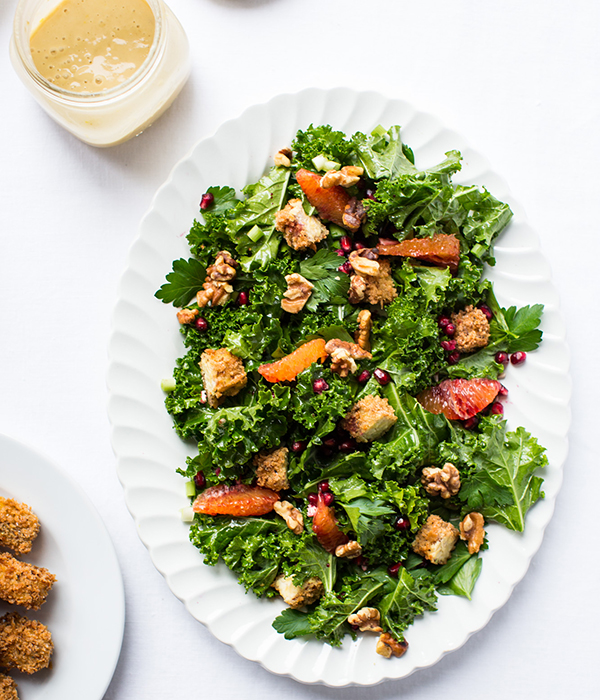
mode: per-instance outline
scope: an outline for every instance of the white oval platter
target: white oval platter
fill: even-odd
[[[469,147],[465,139],[405,102],[373,93],[341,88],[328,90],[310,89],[249,108],[238,118],[224,123],[212,137],[202,140],[173,170],[168,180],[158,191],[142,223],[120,285],[109,346],[109,414],[112,424],[112,439],[126,501],[154,563],[172,590],[194,617],[206,625],[218,639],[233,646],[244,658],[255,660],[274,673],[288,675],[302,682],[334,686],[375,684],[386,679],[398,679],[437,662],[444,654],[458,648],[506,602],[516,584],[521,580],[540,545],[562,480],[561,468],[567,454],[570,384],[564,329],[548,265],[540,250],[539,240],[501,178],[492,171],[487,161]],[[445,152],[455,148],[463,152],[464,169],[453,178],[456,183],[485,185],[497,198],[509,202],[516,216],[496,244],[497,267],[488,270],[501,305],[545,303],[543,322],[544,341],[523,366],[508,372],[505,382],[510,391],[506,414],[511,429],[523,424],[547,447],[550,464],[545,474],[545,498],[528,513],[526,530],[522,535],[491,525],[488,532],[490,547],[483,555],[483,570],[471,601],[456,597],[440,597],[439,612],[422,617],[408,630],[409,652],[393,661],[375,655],[375,637],[369,635],[335,649],[314,640],[286,640],[270,626],[284,604],[248,596],[225,567],[206,567],[188,539],[188,526],[180,521],[180,508],[188,505],[183,480],[175,471],[195,449],[178,438],[163,404],[160,380],[171,376],[175,360],[185,353],[174,309],[154,299],[174,259],[190,257],[185,236],[197,214],[200,196],[210,185],[230,185],[238,190],[259,178],[273,162],[273,155],[291,142],[297,130],[312,124],[328,124],[347,133],[400,124],[404,141],[414,150],[417,167],[424,168],[442,160]]]

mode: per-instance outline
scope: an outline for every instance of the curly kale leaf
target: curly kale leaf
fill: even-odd
[[[278,616],[273,623],[273,627],[289,639],[310,634],[326,641],[333,646],[339,646],[344,636],[352,631],[347,622],[347,617],[372,601],[382,593],[385,583],[377,578],[365,573],[358,572],[344,576],[344,583],[339,590],[326,592],[313,610],[307,613],[296,611]]]
[[[345,416],[352,405],[354,393],[353,385],[349,382],[322,365],[315,363],[298,375],[296,387],[293,392],[290,406],[293,419],[309,430],[314,437],[321,437],[331,432],[335,429],[337,421]],[[318,379],[324,379],[329,388],[319,394],[315,393],[313,389],[313,383]]]
[[[202,411],[191,415],[179,431],[185,436],[192,436],[202,440],[199,444],[199,454],[188,467],[188,473],[193,474],[200,470],[206,471],[217,468],[233,470],[246,463],[253,454],[261,450],[277,446],[288,429],[286,414],[290,397],[290,387],[275,385],[267,390],[260,386],[250,405],[240,405]]]
[[[414,163],[414,156],[411,150],[403,144],[400,134],[400,126],[392,126],[388,131],[379,126],[368,135],[358,132],[352,138],[360,164],[364,167],[366,175],[373,180],[388,179],[404,174],[413,174],[419,172]],[[425,171],[431,173],[453,173],[461,169],[461,157],[459,151],[451,151],[446,154],[447,158],[439,165]]]
[[[190,536],[191,542],[205,555],[205,563],[213,565],[221,558],[229,568],[237,574],[240,582],[247,590],[251,589],[259,596],[272,593],[270,586],[280,569],[300,560],[305,549],[310,546],[312,536],[307,533],[301,536],[292,533],[281,518],[237,518],[198,516],[191,527]]]
[[[437,600],[431,575],[425,569],[409,572],[401,566],[397,579],[390,577],[385,570],[381,569],[376,572],[377,577],[385,584],[385,594],[378,604],[383,627],[398,641],[404,641],[404,633],[408,626],[413,623],[415,617],[422,614],[426,611],[433,611],[437,609]]]
[[[441,414],[435,415],[427,411],[413,398],[407,394],[399,394],[393,383],[384,388],[384,395],[388,400],[398,418],[397,422],[385,436],[383,441],[374,443],[368,455],[369,465],[375,478],[380,479],[385,475],[396,475],[400,478],[405,477],[410,471],[406,465],[421,465],[431,461],[435,454],[439,443],[448,438],[449,430],[449,421]]]
[[[354,160],[354,145],[343,132],[333,130],[330,125],[315,126],[311,124],[306,130],[299,130],[292,144],[292,148],[295,153],[292,163],[293,168],[305,168],[311,170],[315,169],[312,159],[320,155],[324,156],[329,160],[345,165],[352,164]]]

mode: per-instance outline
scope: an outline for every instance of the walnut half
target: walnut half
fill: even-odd
[[[347,188],[357,183],[362,175],[364,174],[364,168],[357,166],[343,166],[340,171],[333,170],[327,171],[320,181],[320,187],[326,189],[335,186],[341,186]]]
[[[364,350],[357,344],[344,341],[337,339],[332,339],[325,344],[325,352],[331,357],[331,370],[342,377],[346,377],[351,373],[355,373],[357,369],[355,360],[372,359],[372,354]]]
[[[370,335],[372,326],[371,313],[368,309],[364,309],[359,312],[357,320],[358,322],[358,327],[354,337],[356,343],[364,350],[368,352],[371,352]]]
[[[466,541],[469,553],[472,554],[479,552],[480,548],[483,543],[485,534],[484,525],[484,518],[479,512],[471,512],[465,516],[459,525],[460,531],[460,536],[461,540]]]
[[[362,551],[361,545],[356,541],[351,540],[348,543],[340,545],[335,549],[335,556],[339,558],[345,558],[352,559],[356,558],[361,555]]]
[[[454,465],[450,463],[446,463],[442,469],[439,468],[429,467],[423,469],[421,481],[427,493],[432,496],[439,495],[446,500],[459,492],[461,485],[459,472]]]
[[[228,283],[235,278],[237,263],[227,251],[222,251],[217,254],[216,259],[214,264],[208,267],[207,274],[202,290],[198,291],[196,298],[197,303],[199,307],[203,308],[207,306],[220,306],[225,304],[231,296],[234,288]]]
[[[304,521],[301,512],[290,503],[286,501],[276,501],[273,508],[277,514],[281,516],[285,521],[289,529],[293,531],[297,535],[301,534],[304,528]]]
[[[379,632],[383,631],[380,625],[380,613],[376,608],[368,607],[363,607],[355,613],[350,615],[347,619],[347,621],[350,625],[357,626],[361,632],[368,631]]]
[[[391,656],[400,657],[405,653],[408,648],[408,641],[399,642],[392,637],[389,633],[382,633],[380,636],[376,646],[376,652],[386,658],[390,658]]]
[[[311,295],[314,285],[307,280],[301,275],[296,273],[284,276],[288,286],[281,302],[281,307],[286,311],[293,314],[297,313],[302,310]]]

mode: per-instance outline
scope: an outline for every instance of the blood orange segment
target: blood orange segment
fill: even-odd
[[[296,177],[297,181],[311,205],[315,207],[320,217],[325,221],[330,221],[342,227],[346,228],[343,218],[345,208],[351,198],[350,194],[342,187],[337,185],[329,188],[320,187],[321,175],[304,169],[297,171]]]
[[[460,242],[454,235],[442,234],[436,234],[431,238],[414,238],[387,245],[378,245],[378,251],[380,255],[402,256],[414,258],[440,266],[449,267],[452,271],[456,271],[460,257]]]
[[[316,511],[313,517],[312,528],[319,542],[327,552],[334,553],[337,547],[348,542],[349,540],[348,536],[339,529],[336,521],[333,507],[326,505],[324,494],[319,492]]]
[[[288,355],[275,362],[262,365],[258,368],[258,372],[269,382],[292,381],[298,374],[306,369],[313,363],[320,359],[323,363],[328,355],[325,351],[325,340],[318,338],[310,341],[304,344]]]
[[[466,420],[476,415],[493,401],[501,388],[500,382],[488,379],[456,379],[442,381],[439,385],[429,388],[417,395],[417,399],[424,408],[432,413],[437,414],[443,413],[449,420]]]
[[[192,507],[195,512],[210,515],[253,516],[263,515],[272,511],[275,502],[281,499],[279,494],[271,489],[243,484],[237,484],[233,486],[221,485],[210,487],[197,496]]]

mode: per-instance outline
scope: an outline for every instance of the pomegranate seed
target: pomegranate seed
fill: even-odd
[[[208,322],[203,317],[199,317],[195,319],[194,324],[196,329],[200,332],[204,332],[209,329],[208,328]]]
[[[318,484],[318,491],[321,493],[328,492],[330,488],[329,486],[329,482],[328,480],[324,480]]]
[[[201,198],[200,207],[201,210],[205,210],[209,208],[213,205],[214,201],[214,194],[206,192],[208,193],[203,194]]]
[[[345,252],[340,247],[339,249],[335,249],[334,253],[335,252],[339,257],[345,257]]]
[[[196,488],[201,489],[205,489],[204,488],[206,484],[206,479],[204,474],[202,471],[198,471],[194,477],[194,483],[196,487]]]
[[[329,389],[329,386],[325,380],[320,378],[313,381],[313,392],[316,394],[320,394]]]
[[[350,274],[353,270],[353,268],[350,262],[347,261],[338,267],[338,271],[342,272],[346,274]]]
[[[317,510],[317,506],[315,505],[309,504],[308,508],[307,509],[307,516],[310,517],[314,517],[315,514]]]
[[[456,350],[456,341],[452,340],[443,340],[440,344],[443,349],[448,352],[451,352]]]
[[[390,576],[395,577],[397,577],[399,572],[400,568],[402,568],[402,562],[398,562],[394,564],[389,566],[387,570]]]
[[[291,448],[292,452],[297,453],[303,452],[306,448],[307,446],[307,442],[305,441],[296,441],[292,443]]]
[[[359,631],[359,625],[354,624],[350,624],[351,629],[354,631]]]
[[[479,420],[477,416],[474,416],[470,418],[466,420],[465,420],[463,424],[466,429],[471,429],[475,428],[478,424]]]
[[[490,408],[490,414],[493,415],[503,415],[504,411],[504,407],[501,403],[496,401],[497,402],[492,403],[492,404]]]
[[[407,531],[410,527],[410,520],[405,516],[399,516],[395,522],[394,521],[394,526],[396,530],[401,531]]]
[[[375,191],[371,189],[367,189],[365,193],[365,198],[373,200],[375,199]]]
[[[243,306],[248,304],[249,302],[249,296],[247,292],[243,291],[241,291],[238,296],[237,301],[238,306]]]
[[[391,380],[390,374],[386,371],[380,368],[376,368],[373,373],[376,379],[381,386],[386,386]]]
[[[457,364],[460,360],[460,354],[458,351],[454,351],[448,356],[447,360],[450,365],[452,365]]]
[[[359,375],[357,379],[358,383],[361,384],[366,384],[369,380],[371,376],[371,372],[368,370],[363,370]]]
[[[332,449],[337,448],[337,441],[335,437],[331,437],[324,440],[323,441],[323,445],[328,448]]]
[[[500,351],[495,354],[494,360],[499,364],[502,364],[506,366],[509,362],[509,357],[507,353],[505,352]]]
[[[330,506],[334,503],[335,498],[334,494],[329,491],[323,493],[323,501],[326,506]]]
[[[219,476],[221,473],[221,468],[219,467],[217,467],[214,472],[216,476]]]
[[[514,365],[519,365],[525,362],[526,358],[526,353],[521,351],[518,351],[510,355],[510,362]]]
[[[508,388],[501,384],[498,393],[498,395],[504,397],[508,396],[509,390],[508,392]]]
[[[489,322],[493,317],[493,313],[489,307],[485,304],[480,304],[478,307],[485,315]]]
[[[446,335],[451,337],[455,334],[456,330],[455,324],[449,323],[443,327],[443,331]]]
[[[366,245],[363,243],[359,241],[356,241],[354,244],[354,249],[356,250],[360,250],[366,248]]]
[[[347,440],[340,443],[338,449],[342,452],[348,452],[355,451],[356,449],[356,444],[354,440]]]
[[[446,316],[441,316],[438,320],[438,326],[443,329],[449,324],[451,323],[450,319]]]
[[[318,495],[315,493],[309,493],[308,496],[308,501],[309,505],[313,506],[317,506],[318,500]]]
[[[340,245],[342,249],[345,253],[348,253],[352,251],[353,245],[352,239],[349,236],[345,235],[347,236],[343,236],[340,240]]]

